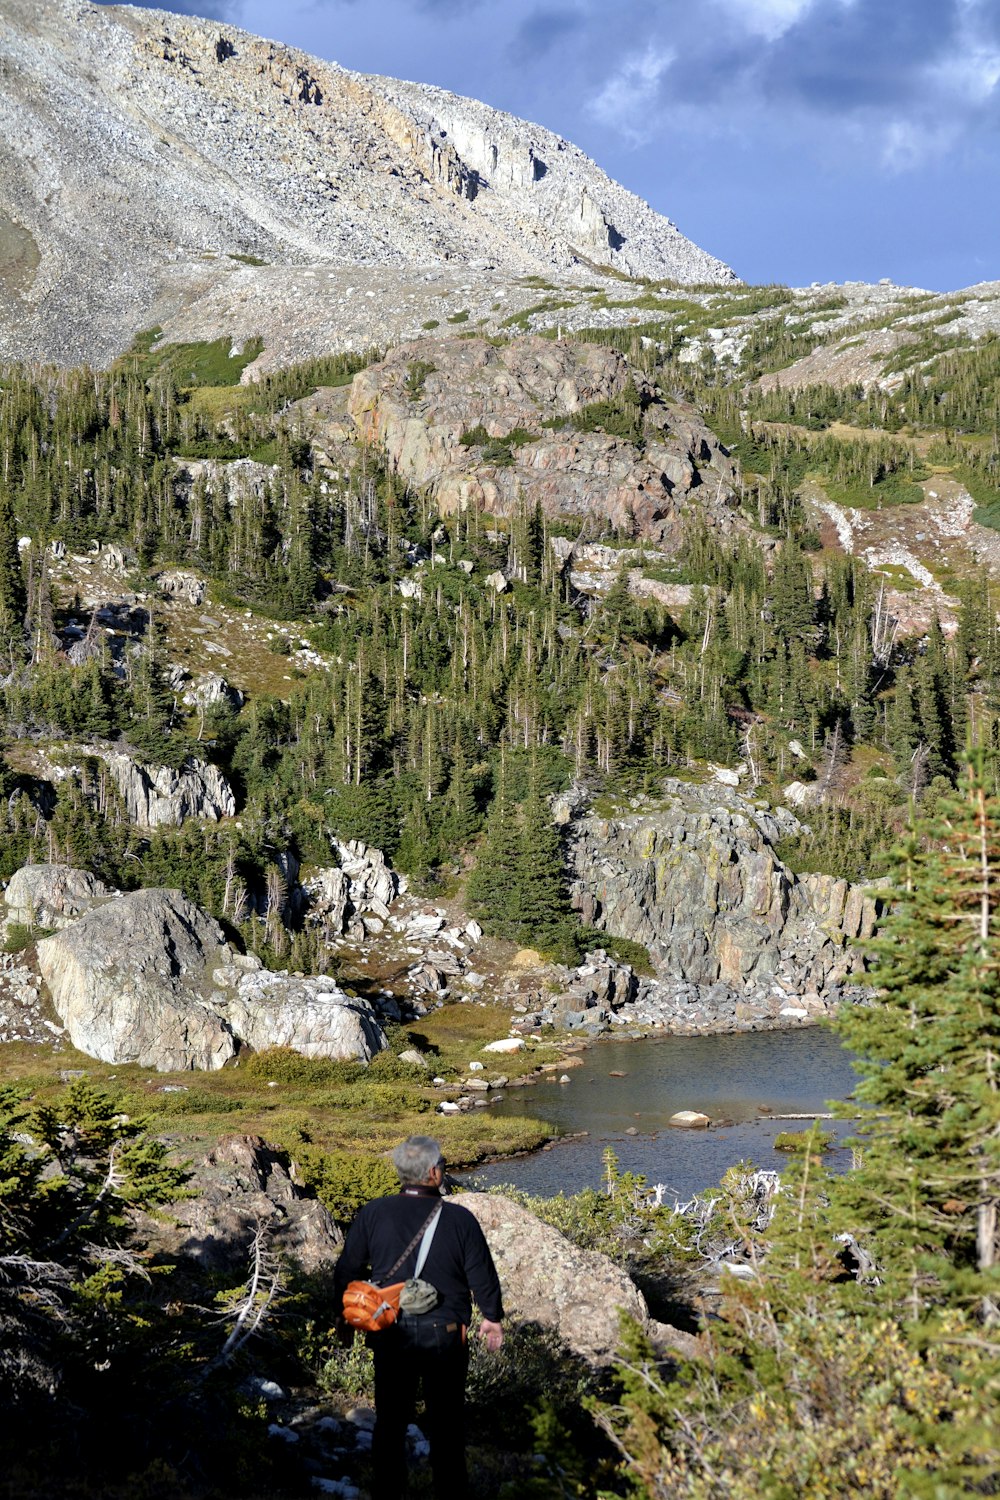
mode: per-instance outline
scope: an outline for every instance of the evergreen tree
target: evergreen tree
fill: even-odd
[[[986,794],[981,756],[969,768],[959,794],[941,803],[936,817],[917,823],[899,858],[894,905],[873,948],[882,1003],[874,1008],[853,1007],[842,1014],[838,1029],[860,1058],[857,1097],[871,1111],[862,1118],[863,1166],[846,1180],[845,1192],[855,1204],[888,1287],[913,1318],[940,1301],[974,1303],[995,1318],[1000,1301],[1000,804]]]
[[[0,676],[14,671],[25,657],[25,618],[26,597],[17,540],[17,530],[10,497],[5,488],[0,487]]]

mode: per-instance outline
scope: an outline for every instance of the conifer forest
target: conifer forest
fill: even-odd
[[[330,355],[239,382],[260,345],[162,345],[149,333],[105,370],[8,364],[0,373],[0,879],[31,865],[71,866],[118,892],[175,888],[218,922],[232,948],[272,971],[358,982],[294,888],[350,840],[380,851],[420,900],[458,903],[491,939],[566,974],[596,949],[643,975],[651,958],[641,942],[584,924],[574,904],[553,799],[580,794],[605,817],[656,806],[666,777],[709,786],[717,770],[737,767],[742,794],[767,808],[800,787],[799,829],[775,846],[786,869],[880,891],[882,920],[866,951],[870,997],[831,1022],[858,1061],[855,1098],[837,1104],[853,1144],[850,1170],[830,1170],[820,1126],[795,1130],[779,1178],[744,1161],[691,1203],[665,1203],[607,1152],[603,1178],[582,1194],[513,1198],[578,1251],[601,1252],[633,1279],[672,1346],[625,1318],[615,1359],[591,1366],[530,1317],[513,1328],[498,1361],[472,1353],[469,1420],[474,1472],[483,1500],[941,1497],[997,1494],[1000,1375],[1000,939],[1000,587],[986,568],[942,569],[906,624],[913,577],[837,545],[829,514],[882,516],[922,505],[929,481],[961,485],[984,533],[1000,530],[1000,338],[925,350],[888,384],[768,384],[808,342],[786,323],[781,288],[739,289],[756,311],[739,367],[681,358],[675,320],[566,335],[621,352],[635,378],[616,396],[499,436],[472,426],[460,438],[474,461],[502,469],[545,432],[595,432],[647,451],[647,391],[697,410],[735,464],[735,503],[723,528],[692,487],[676,546],[523,500],[503,515],[476,503],[447,511],[356,434],[333,453],[318,440],[310,401],[342,390],[385,353]],[[318,1417],[371,1401],[370,1355],[336,1341],[328,1275],[286,1260],[257,1233],[248,1275],[149,1252],[150,1223],[189,1192],[191,1159],[229,1134],[261,1135],[342,1228],[359,1205],[394,1186],[384,1152],[409,1129],[436,1133],[435,1094],[412,1049],[430,1049],[439,1083],[461,1078],[469,1053],[517,1018],[471,1002],[392,1021],[368,1065],[275,1048],[157,1090],[141,1066],[115,1067],[14,1042],[0,1045],[0,1358],[9,1409],[31,1437],[5,1449],[0,1494],[212,1499],[316,1494]],[[106,766],[111,753],[148,768],[214,767],[234,793],[236,816],[139,827]],[[178,572],[202,585],[203,640],[245,633],[238,693],[184,701],[183,644],[161,580]],[[486,1110],[456,1120],[450,1167],[541,1145],[537,1121],[489,1122]],[[122,601],[111,612],[87,586],[87,560],[115,558]],[[51,929],[8,922],[7,953],[29,957]],[[366,1459],[345,1449],[340,1461],[344,1495],[365,1495]],[[577,548],[605,549],[603,587],[580,586]],[[430,368],[414,358],[407,386],[416,413]],[[287,1393],[277,1417],[261,1371]]]

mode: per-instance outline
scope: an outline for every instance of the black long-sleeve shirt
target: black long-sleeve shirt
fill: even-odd
[[[419,1241],[400,1268],[390,1275],[394,1262],[428,1219],[437,1202],[442,1203],[441,1213],[421,1276],[437,1289],[441,1299],[435,1314],[469,1325],[473,1296],[485,1319],[498,1323],[503,1317],[501,1288],[490,1250],[478,1221],[466,1208],[440,1197],[436,1188],[418,1186],[405,1188],[397,1195],[371,1201],[358,1212],[349,1229],[335,1270],[334,1287],[338,1302],[350,1280],[369,1279],[378,1286],[412,1277],[419,1251]]]

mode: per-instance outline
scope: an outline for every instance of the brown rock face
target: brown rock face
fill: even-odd
[[[680,541],[683,519],[696,489],[699,510],[725,530],[733,526],[733,462],[692,407],[666,403],[617,350],[530,337],[497,348],[485,340],[427,339],[404,345],[354,378],[348,409],[363,438],[382,447],[392,468],[414,486],[430,489],[442,514],[479,506],[498,516],[509,516],[521,505],[540,505],[549,516],[588,517],[671,548]],[[585,407],[619,398],[632,385],[643,403],[644,445],[602,432],[543,426],[542,421],[568,420]],[[490,442],[462,443],[476,429],[483,429]]]

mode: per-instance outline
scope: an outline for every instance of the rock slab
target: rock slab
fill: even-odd
[[[130,893],[93,910],[37,945],[39,968],[60,1017],[77,1049],[109,1063],[135,1062],[162,1071],[220,1068],[245,1045],[258,1049],[287,1045],[308,1055],[368,1060],[385,1042],[369,1003],[346,995],[327,979],[265,973],[256,958],[233,952],[216,922],[176,890],[151,889]]]
[[[460,1193],[455,1200],[474,1214],[484,1231],[500,1277],[506,1311],[512,1318],[553,1328],[568,1347],[592,1364],[608,1364],[614,1357],[619,1341],[619,1312],[623,1310],[650,1332],[653,1327],[644,1298],[623,1270],[602,1254],[577,1248],[561,1234],[516,1203],[494,1194]]]

